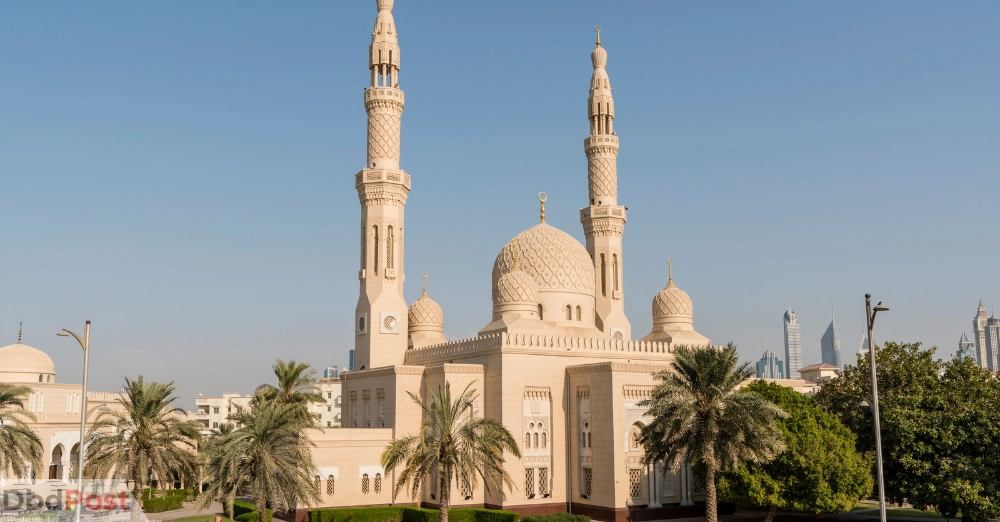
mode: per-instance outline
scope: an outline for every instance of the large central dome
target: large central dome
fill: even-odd
[[[578,241],[568,234],[545,223],[541,223],[520,233],[504,246],[495,261],[492,274],[492,289],[495,295],[499,278],[512,270],[514,263],[513,250],[517,244],[517,255],[520,268],[534,279],[540,292],[553,291],[585,294],[591,296],[595,296],[595,277],[594,264],[587,251]]]

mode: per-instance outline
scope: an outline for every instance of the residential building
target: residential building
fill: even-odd
[[[247,408],[254,395],[242,395],[238,393],[225,393],[220,397],[206,397],[199,395],[196,399],[196,410],[193,414],[193,418],[202,424],[201,435],[210,435],[218,432],[220,425],[230,422],[226,418],[238,408]]]
[[[319,415],[319,425],[324,428],[341,427],[341,410],[342,406],[341,397],[342,381],[338,378],[322,378],[317,380],[317,387],[324,400],[322,403],[313,403],[309,406],[311,412]]]
[[[757,374],[755,375],[759,378],[774,379],[785,379],[784,364],[772,351],[766,351],[756,365]]]
[[[802,347],[800,323],[790,306],[784,315],[784,331],[785,361],[788,379],[799,379],[799,370],[802,366]]]
[[[800,369],[801,378],[807,382],[821,385],[839,376],[840,368],[830,364],[825,363],[821,363],[808,366]]]
[[[842,365],[840,345],[840,340],[838,336],[834,318],[832,317],[831,322],[821,339],[821,344],[822,362],[836,367],[842,369]]]

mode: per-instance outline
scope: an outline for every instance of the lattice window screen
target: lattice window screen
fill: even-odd
[[[535,492],[534,489],[534,468],[526,468],[525,471],[525,493],[528,498],[533,497]]]
[[[381,475],[382,474],[378,473],[375,475],[374,482],[374,493],[378,494],[381,493]]]
[[[639,498],[641,495],[640,487],[641,477],[641,469],[629,469],[630,492],[631,498]]]
[[[364,494],[368,494],[369,492],[369,478],[368,474],[363,474],[362,479],[362,493]]]
[[[327,479],[326,490],[326,495],[333,495],[335,490],[335,482],[334,478],[331,474]]]
[[[317,476],[314,477],[314,486],[318,492],[320,490],[321,482],[321,477],[317,475]]]
[[[592,493],[593,475],[593,470],[590,468],[584,468],[584,494],[588,497],[590,497]]]
[[[549,494],[548,481],[548,468],[538,468],[539,480],[539,492],[541,496],[546,496]]]

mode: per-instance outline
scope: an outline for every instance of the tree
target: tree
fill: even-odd
[[[273,366],[274,373],[278,382],[277,386],[269,384],[261,384],[255,391],[255,403],[266,401],[276,401],[280,404],[289,404],[298,406],[298,410],[302,416],[314,417],[308,412],[308,404],[313,403],[325,402],[318,388],[314,370],[307,363],[297,363],[293,360],[285,361],[278,359]]]
[[[174,383],[146,382],[141,374],[136,380],[126,379],[126,387],[117,400],[120,409],[100,412],[87,436],[85,466],[85,474],[92,478],[125,478],[133,481],[132,493],[138,505],[142,507],[142,493],[148,477],[154,476],[162,482],[176,476],[189,479],[196,477],[198,470],[197,446],[201,438],[197,421],[185,420],[183,411],[170,405],[176,400]],[[139,510],[133,510],[133,520],[138,520]]]
[[[9,473],[16,477],[27,478],[31,470],[40,470],[42,466],[42,445],[38,435],[30,429],[27,422],[36,420],[33,414],[25,410],[25,398],[32,393],[31,388],[0,383],[0,475]]]
[[[304,433],[312,424],[312,418],[302,416],[302,404],[276,401],[264,401],[245,410],[239,409],[228,417],[239,427],[211,444],[212,453],[209,465],[209,487],[198,503],[201,509],[208,508],[214,499],[222,499],[229,516],[233,518],[233,502],[245,485],[249,485],[251,502],[255,505],[260,522],[266,522],[266,512],[268,507],[278,511],[289,511],[301,503],[319,502],[319,494],[311,479],[315,471],[311,449],[314,445]]]
[[[941,408],[941,382],[938,375],[942,368],[941,360],[935,358],[935,348],[922,350],[919,343],[908,344],[888,342],[876,351],[884,479],[887,502],[898,503],[928,494],[939,458],[938,450],[939,428],[936,421],[928,422],[938,415],[933,412]],[[870,360],[866,355],[859,355],[857,365],[846,367],[839,378],[829,381],[816,394],[815,401],[827,411],[835,415],[857,435],[857,451],[875,453],[873,416],[870,407],[863,406],[872,402]]]
[[[856,452],[856,436],[834,416],[821,410],[812,399],[790,388],[758,379],[743,389],[758,395],[782,408],[790,416],[776,421],[787,448],[769,463],[751,463],[718,475],[719,497],[730,502],[747,503],[771,509],[765,522],[771,521],[777,509],[812,513],[850,511],[859,499],[868,497],[872,491],[873,479],[872,475],[873,459],[871,455]]]
[[[440,503],[440,522],[447,522],[453,480],[466,484],[472,489],[477,488],[480,477],[488,489],[491,483],[496,485],[501,498],[505,499],[504,486],[513,491],[513,481],[504,468],[504,452],[510,453],[519,459],[521,456],[516,440],[500,422],[493,419],[473,416],[473,405],[477,397],[470,384],[454,401],[448,384],[424,402],[410,392],[411,397],[423,410],[423,421],[419,433],[393,440],[382,454],[381,462],[387,473],[399,467],[403,468],[395,485],[394,495],[409,485],[411,497],[415,500],[423,483],[436,472],[439,481]]]
[[[717,471],[735,468],[743,462],[768,462],[785,447],[774,421],[787,415],[777,406],[763,398],[740,388],[754,374],[749,363],[739,364],[735,345],[731,343],[722,349],[709,346],[692,348],[678,347],[670,369],[654,374],[659,383],[653,389],[651,397],[639,404],[647,409],[652,421],[642,429],[640,440],[645,449],[644,460],[647,465],[657,462],[686,462],[703,467],[706,480],[706,515],[709,522],[717,522],[716,488],[715,479]]]

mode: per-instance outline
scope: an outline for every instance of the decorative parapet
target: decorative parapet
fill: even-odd
[[[404,361],[408,364],[449,355],[486,350],[533,347],[558,349],[563,352],[568,351],[584,351],[589,352],[667,354],[673,352],[669,344],[661,342],[616,340],[611,338],[593,338],[554,336],[534,334],[509,334],[505,332],[498,332],[476,337],[411,350],[406,353]]]
[[[354,381],[360,379],[400,374],[419,375],[423,374],[424,370],[424,366],[412,366],[403,365],[399,366],[389,366],[362,370],[346,371],[341,374],[343,382]]]
[[[524,390],[523,400],[551,400],[551,391],[549,387],[530,386],[526,386]]]
[[[626,384],[623,387],[623,397],[628,400],[641,400],[650,398],[655,387],[654,385]]]
[[[572,374],[580,374],[610,372],[619,372],[636,373],[653,374],[670,369],[670,367],[665,365],[640,363],[631,363],[610,361],[605,362],[568,366],[567,373]]]
[[[440,365],[427,367],[425,371],[425,375],[445,374],[480,374],[484,373],[484,367],[480,364],[453,364],[449,363]]]

